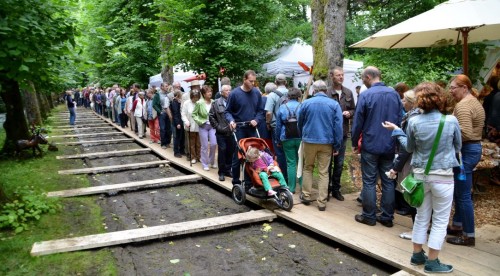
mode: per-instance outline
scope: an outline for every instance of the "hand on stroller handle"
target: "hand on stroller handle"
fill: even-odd
[[[237,130],[235,129],[238,127],[247,127],[251,126],[253,127],[257,127],[257,122],[256,120],[252,120],[250,121],[236,122],[232,121],[230,124],[231,128],[233,132]]]

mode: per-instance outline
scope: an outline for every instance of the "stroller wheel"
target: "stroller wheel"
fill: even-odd
[[[244,203],[246,199],[246,194],[245,190],[241,184],[234,184],[232,190],[232,197],[236,204],[240,205],[244,204]]]
[[[291,192],[287,189],[280,189],[278,192],[278,198],[277,202],[280,208],[281,208],[286,211],[290,211],[293,207],[293,196]]]

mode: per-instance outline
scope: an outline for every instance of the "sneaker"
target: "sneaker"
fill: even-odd
[[[208,171],[209,171],[209,167],[203,167],[203,170]]]
[[[436,258],[435,260],[428,260],[425,262],[424,271],[424,272],[429,273],[449,273],[453,271],[453,266],[440,263],[439,259]]]
[[[425,251],[423,250],[418,253],[413,253],[411,258],[410,261],[411,265],[415,265],[414,266],[425,264],[428,259],[429,258],[425,255]]]
[[[163,145],[160,147],[163,149],[167,149],[167,146]]]
[[[403,239],[410,240],[411,240],[412,236],[412,232],[404,232],[400,234],[399,237]]]
[[[267,193],[268,196],[272,196],[276,195],[276,192],[273,190],[269,190]]]
[[[217,164],[213,164],[210,166],[214,169],[217,169],[218,168]]]
[[[196,163],[196,159],[192,159],[191,162],[191,164],[195,164]]]
[[[393,227],[393,223],[392,220],[382,220],[378,215],[376,218],[376,221],[383,225],[383,226],[388,227],[388,228]]]

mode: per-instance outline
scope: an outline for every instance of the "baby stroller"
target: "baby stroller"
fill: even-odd
[[[269,177],[269,181],[273,190],[277,193],[273,196],[269,196],[263,187],[263,185],[257,171],[254,170],[247,158],[246,153],[249,147],[253,147],[267,152],[272,155],[268,146],[264,139],[258,138],[245,138],[238,141],[235,133],[233,131],[233,135],[238,149],[238,156],[241,166],[241,170],[240,177],[243,177],[241,184],[234,184],[232,190],[232,197],[235,202],[240,205],[244,204],[246,198],[246,194],[262,199],[273,199],[280,208],[289,211],[293,208],[293,196],[287,187],[282,187],[276,179],[272,177]],[[244,171],[250,176],[251,183],[247,183],[244,179]],[[276,160],[274,165],[278,167]]]

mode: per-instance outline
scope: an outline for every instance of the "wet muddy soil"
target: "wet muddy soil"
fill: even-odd
[[[338,245],[322,237],[314,235],[299,227],[279,219],[272,222],[264,222],[159,240],[110,247],[117,261],[118,275],[335,275],[388,275],[396,271],[392,268],[383,266],[374,260],[352,252],[346,252]],[[102,208],[103,230],[109,232],[149,227],[247,212],[259,208],[253,205],[243,206],[235,204],[228,193],[203,182],[193,182],[171,187],[141,190],[132,192],[124,192],[113,195],[94,196]],[[87,176],[93,186],[105,185],[183,175],[187,173],[170,165],[161,167],[92,175]],[[71,161],[74,168],[107,166],[159,160],[155,154],[140,154],[132,156],[88,159]],[[142,148],[136,143],[121,143],[117,144],[69,147],[65,147],[64,154],[87,153]]]

